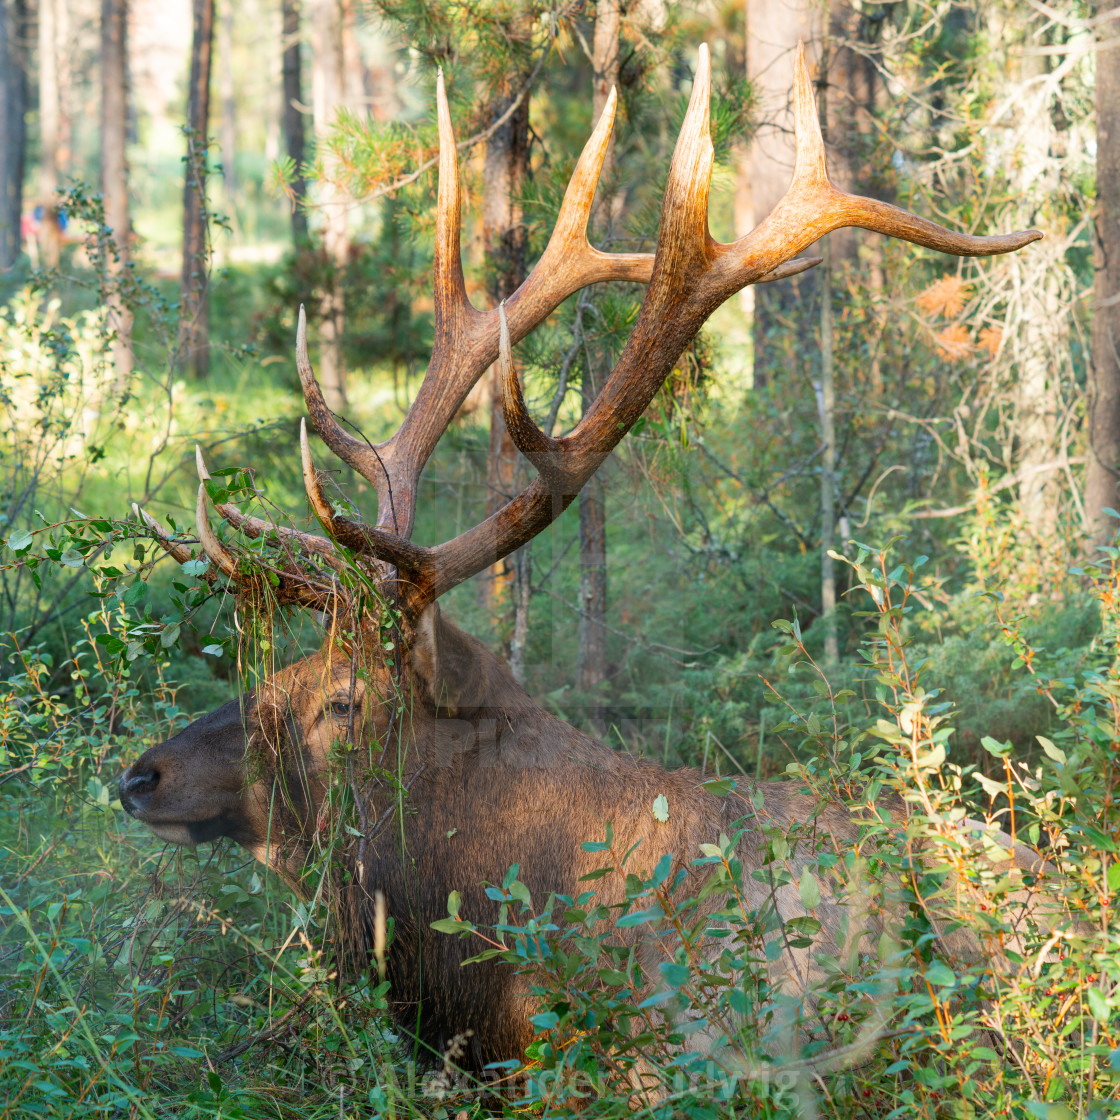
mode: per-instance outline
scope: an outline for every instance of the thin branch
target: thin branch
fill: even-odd
[[[1010,476],[998,483],[988,487],[988,493],[993,493],[1016,486],[1025,480],[1038,474],[1067,469],[1071,466],[1082,464],[1086,461],[1085,456],[1060,459],[1031,467]],[[936,510],[918,510],[907,514],[911,519],[932,519],[957,516],[975,507],[980,499],[978,495],[965,504]]]

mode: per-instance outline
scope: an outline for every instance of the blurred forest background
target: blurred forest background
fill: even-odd
[[[162,907],[152,875],[185,875],[183,860],[115,819],[113,775],[147,744],[232,696],[251,671],[238,656],[235,621],[220,597],[194,600],[130,514],[133,501],[174,525],[193,525],[196,442],[212,468],[246,468],[270,506],[307,525],[296,436],[303,405],[294,363],[295,316],[306,305],[312,357],[329,403],[372,442],[392,432],[421,381],[432,342],[430,275],[436,147],[433,92],[437,67],[445,72],[464,174],[464,259],[472,300],[488,307],[517,288],[543,247],[574,161],[613,84],[621,107],[595,213],[593,242],[619,251],[653,246],[661,193],[701,41],[710,45],[714,67],[712,235],[726,241],[750,231],[782,196],[792,170],[791,77],[795,44],[805,39],[835,181],[973,234],[1039,228],[1045,240],[1008,257],[962,261],[851,229],[831,234],[820,268],[748,291],[715,313],[635,432],[552,530],[445,601],[456,621],[506,654],[531,693],[569,720],[663,762],[774,777],[808,754],[821,682],[793,668],[774,619],[798,619],[806,653],[827,671],[846,719],[868,721],[876,704],[860,646],[873,630],[856,572],[829,555],[898,539],[896,554],[923,566],[904,640],[955,708],[954,764],[989,765],[991,735],[1031,766],[1063,731],[1053,682],[1074,682],[1103,656],[1102,606],[1085,573],[1117,530],[1120,453],[1120,8],[1108,0],[737,0],[688,3],[630,0],[0,0],[0,536],[0,619],[7,683],[0,687],[0,874],[8,918],[51,908],[59,954],[34,955],[26,922],[15,941],[29,985],[76,956],[118,968],[135,941],[137,897],[161,932],[143,943],[167,974],[133,973],[134,1009],[96,1042],[105,1054],[138,1055],[160,993],[188,1027],[220,989],[227,1056],[260,1007],[253,985],[268,924],[288,912],[252,872],[201,854],[199,866],[259,938],[204,968],[180,951],[214,928]],[[574,296],[517,350],[531,410],[545,429],[560,433],[578,420],[623,345],[643,292],[603,284]],[[488,377],[474,391],[424,474],[416,541],[444,541],[499,506],[524,478]],[[0,980],[0,1076],[12,1091],[0,1117],[79,1108],[65,1053],[75,1020],[53,1028],[64,1053],[46,1073],[14,1008],[25,1006]],[[174,1060],[198,1070],[204,1051],[182,1042],[180,1058],[158,1048],[82,1105],[134,1116]],[[220,1074],[173,1114],[235,1115]],[[359,1068],[319,1048],[315,1092]],[[368,518],[372,496],[341,467],[340,485]],[[315,640],[295,619],[276,657]],[[317,968],[310,940],[296,979]]]
[[[481,307],[512,292],[541,249],[569,170],[611,83],[623,101],[597,220],[600,245],[651,246],[664,177],[699,41],[711,44],[718,84],[712,234],[726,240],[752,229],[783,193],[792,167],[789,101],[793,46],[809,42],[835,177],[844,185],[974,233],[1038,227],[1047,237],[1027,253],[974,264],[848,230],[830,236],[829,262],[808,275],[748,291],[717,314],[633,439],[550,536],[453,598],[452,613],[514,658],[519,675],[567,714],[690,759],[700,726],[751,759],[766,716],[769,621],[793,613],[830,664],[851,658],[861,632],[826,552],[852,539],[879,543],[898,533],[937,570],[938,628],[920,635],[952,674],[966,747],[993,720],[1023,743],[1045,725],[1047,706],[1009,680],[1010,657],[974,599],[977,589],[1000,587],[1013,614],[1033,607],[1048,647],[1084,648],[1096,625],[1066,568],[1111,538],[1120,458],[1120,374],[1112,322],[1120,322],[1114,221],[1120,161],[1107,146],[1114,96],[1110,13],[1035,5],[861,5],[824,12],[810,4],[610,5],[338,3],[229,6],[8,0],[3,9],[3,289],[6,535],[74,509],[122,518],[133,501],[191,523],[195,441],[214,467],[249,466],[277,506],[299,516],[293,323],[300,302],[308,306],[313,359],[329,400],[372,441],[392,431],[421,378],[431,343],[432,80],[445,67],[467,180],[465,254],[472,296]],[[623,343],[641,294],[602,286],[570,301],[523,349],[532,403],[557,431],[572,423]],[[473,394],[427,475],[419,540],[446,539],[510,493],[518,468],[487,382]],[[60,663],[89,590],[80,576],[34,593],[19,568],[4,571],[4,628],[48,643]],[[197,708],[228,692],[225,663],[204,657],[186,633],[165,647]]]

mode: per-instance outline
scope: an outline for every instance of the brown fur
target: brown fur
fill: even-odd
[[[340,956],[364,965],[373,947],[373,891],[383,891],[396,929],[387,962],[394,1010],[401,1023],[438,1052],[454,1034],[471,1031],[470,1066],[522,1055],[533,1034],[526,980],[498,961],[460,967],[480,943],[433,932],[430,923],[444,916],[449,892],[462,892],[461,916],[484,926],[497,920],[497,903],[485,897],[483,883],[498,883],[514,862],[538,906],[552,893],[579,894],[581,876],[602,865],[604,853],[582,851],[582,842],[602,839],[610,822],[619,852],[638,846],[627,870],[649,873],[667,851],[684,867],[748,813],[752,820],[737,849],[749,906],[763,911],[771,903],[785,920],[803,912],[796,885],[814,845],[801,843],[787,861],[794,882],[776,890],[748,873],[766,865],[767,826],[807,825],[835,852],[855,849],[861,826],[841,805],[822,806],[792,783],[763,783],[747,792],[763,806],[757,813],[743,796],[718,797],[706,791],[694,769],[672,771],[614,750],[576,730],[538,706],[486,648],[447,621],[433,605],[418,620],[410,639],[411,704],[393,703],[385,671],[356,679],[355,698],[356,757],[367,758],[388,740],[394,748],[385,763],[408,789],[401,816],[391,783],[374,781],[366,803],[368,846],[359,869],[356,843],[346,852],[348,879],[336,897]],[[243,714],[234,702],[199,720],[172,739],[147,751],[121,779],[122,804],[163,838],[182,844],[229,835],[301,888],[300,870],[325,838],[321,816],[328,782],[344,782],[346,768],[331,748],[345,733],[347,718],[331,711],[332,702],[345,704],[352,684],[349,658],[326,650],[281,671],[246,700]],[[817,951],[846,957],[866,934],[878,937],[880,922],[826,896],[815,912],[824,927]],[[804,952],[785,948],[773,971],[804,987],[814,967]],[[595,883],[601,902],[621,901],[623,877],[611,875]],[[658,795],[668,801],[668,822],[656,821],[651,808]],[[701,875],[693,869],[683,890],[696,890]]]

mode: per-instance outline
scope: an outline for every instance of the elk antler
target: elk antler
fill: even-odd
[[[434,598],[522,545],[557,518],[648,406],[678,358],[712,311],[742,287],[761,281],[798,262],[791,259],[826,233],[843,226],[859,226],[944,252],[981,256],[1013,251],[1042,237],[1037,230],[985,238],[956,233],[892,205],[840,192],[828,179],[823,143],[805,61],[803,44],[799,44],[795,65],[796,163],[792,185],[773,212],[751,233],[730,244],[717,243],[707,231],[707,204],[713,154],[709,131],[710,70],[707,49],[702,45],[691,100],[677,141],[666,186],[653,272],[634,330],[599,395],[570,435],[557,439],[539,431],[526,409],[509,350],[517,331],[499,332],[502,360],[503,412],[512,440],[540,473],[522,493],[480,524],[429,551],[418,574],[421,578],[412,598],[416,605]]]
[[[713,153],[709,132],[710,69],[707,48],[701,46],[692,95],[670,165],[655,254],[607,254],[590,246],[587,225],[617,103],[613,92],[572,174],[550,241],[532,273],[501,307],[477,311],[467,298],[460,255],[460,199],[457,152],[441,72],[436,91],[440,149],[434,264],[435,334],[432,357],[417,395],[397,433],[376,447],[346,431],[325,404],[307,354],[306,318],[300,307],[295,357],[311,423],[330,450],[370,482],[379,497],[376,525],[366,525],[336,513],[321,487],[303,423],[300,436],[304,479],[311,507],[330,539],[283,528],[245,515],[224,502],[217,512],[251,537],[267,532],[336,566],[342,563],[339,547],[380,562],[382,577],[396,576],[405,606],[413,612],[526,542],[557,518],[645,410],[682,353],[713,310],[744,286],[795,275],[820,261],[796,255],[833,229],[853,225],[957,255],[989,255],[1016,250],[1042,236],[1036,231],[981,238],[953,232],[892,205],[844,193],[830,182],[802,45],[798,47],[794,78],[796,161],[792,184],[772,213],[754,231],[728,245],[712,240],[706,222]],[[608,279],[649,283],[632,333],[600,393],[571,433],[556,439],[540,430],[527,412],[511,349],[574,291]],[[435,548],[411,543],[419,474],[469,391],[496,358],[500,360],[503,414],[513,441],[539,473],[525,490],[483,522]],[[205,492],[199,491],[199,532],[205,551],[224,572],[236,564],[208,527]]]
[[[378,497],[377,528],[397,538],[409,538],[414,524],[416,491],[420,473],[446,428],[479,378],[498,356],[498,311],[479,311],[469,302],[463,277],[460,250],[461,203],[457,152],[441,70],[436,91],[440,152],[434,263],[435,335],[432,357],[421,387],[399,430],[391,439],[375,447],[346,432],[326,406],[307,355],[305,318],[301,309],[297,335],[297,365],[312,425],[331,451],[373,485]],[[616,112],[616,93],[612,90],[596,127],[587,142],[569,182],[550,240],[535,269],[506,302],[513,342],[521,340],[571,294],[592,283],[613,280],[648,283],[653,270],[653,253],[614,254],[597,251],[587,240],[587,225]],[[764,280],[781,279],[813,266],[818,258],[783,264]],[[382,559],[397,565],[390,542],[380,537],[372,551]]]

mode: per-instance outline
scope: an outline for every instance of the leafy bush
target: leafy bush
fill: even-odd
[[[837,800],[864,814],[863,841],[852,851],[836,851],[810,821],[783,833],[766,824],[763,797],[746,787],[739,831],[677,858],[707,872],[701,890],[682,898],[685,865],[664,853],[648,878],[629,871],[634,852],[616,851],[611,831],[583,848],[605,854],[582,894],[533,901],[514,868],[487,892],[502,908],[497,925],[484,928],[460,913],[457,893],[437,930],[486,942],[477,960],[499,957],[532,977],[540,1035],[524,1071],[498,1064],[495,1079],[522,1079],[513,1099],[555,1115],[623,1115],[639,1101],[659,1116],[729,1114],[746,1102],[765,1115],[799,1115],[808,1107],[841,1117],[859,1108],[891,1116],[1005,1115],[1051,1117],[1104,1114],[1116,1105],[1116,1076],[1120,1074],[1120,929],[1113,900],[1120,889],[1120,818],[1115,801],[1120,772],[1120,550],[1084,571],[1103,618],[1094,664],[1076,678],[1049,678],[1014,626],[1006,628],[1024,671],[1036,676],[1057,710],[1055,738],[1043,737],[1040,765],[1017,760],[1009,743],[985,737],[998,777],[950,762],[952,705],[924,681],[935,666],[911,661],[904,626],[921,590],[913,568],[864,549],[848,562],[872,603],[873,636],[863,647],[878,708],[856,724],[796,712],[773,730],[800,734],[806,759],[787,768],[818,791],[822,804]],[[813,912],[826,892],[850,899],[852,920],[870,911],[883,917],[883,937],[861,945],[858,927],[844,956],[827,956],[816,917],[794,919],[781,932],[771,911],[748,907],[741,884],[748,877],[796,884],[804,907]],[[769,966],[788,949],[817,943],[819,973],[805,991],[775,976]],[[1001,825],[1027,844],[1044,871],[1033,911],[1020,911],[1021,895],[1036,879],[1016,868],[997,834]],[[738,839],[761,826],[770,838],[765,867],[744,866],[735,853]],[[626,899],[614,907],[598,902],[595,880],[624,877]],[[789,639],[784,654],[815,667],[796,623],[777,622]],[[881,810],[890,789],[910,805],[901,825]],[[820,677],[832,705],[844,701]],[[646,941],[639,949],[629,935],[637,927]]]

